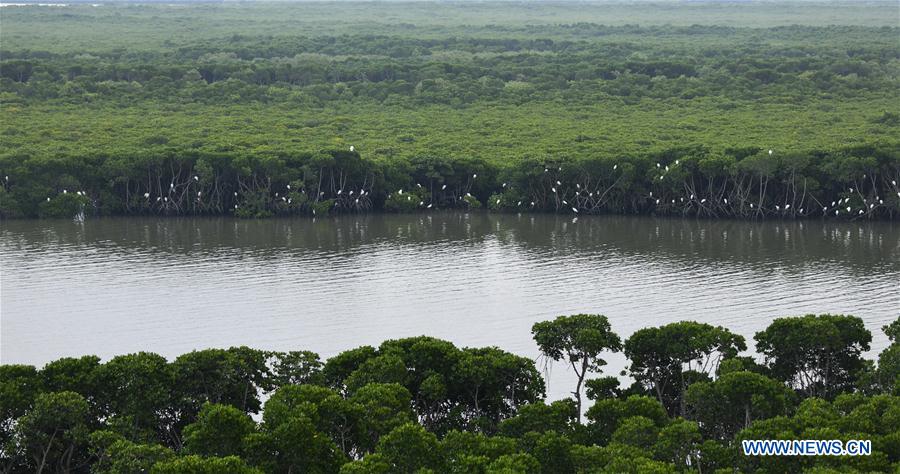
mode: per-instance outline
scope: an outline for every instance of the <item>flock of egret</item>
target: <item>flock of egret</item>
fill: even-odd
[[[585,211],[596,210],[602,206],[600,188],[590,192],[588,184],[575,183],[575,188],[569,191],[564,190],[563,182],[559,179],[551,180],[549,197],[554,201],[556,209],[569,209],[576,214]],[[661,196],[655,196],[651,190],[648,197],[652,205],[665,210],[667,206],[684,205],[686,210],[692,207],[703,209],[711,206],[732,211],[747,208],[754,214],[764,214],[765,210],[762,202],[755,203],[743,198],[732,204],[727,197],[720,197],[720,204],[715,204],[707,198],[690,193],[688,197],[681,196],[664,200]],[[831,201],[830,205],[821,203],[822,215],[839,216],[843,214],[860,216],[870,213],[885,205],[884,199],[878,194],[871,200],[859,190],[851,187],[847,191],[854,199],[847,196]],[[351,190],[338,189],[334,197],[337,207],[361,209],[370,207],[371,203],[367,198],[371,192],[365,189]],[[188,192],[187,182],[177,187],[174,180],[169,184],[168,192],[155,197],[155,201],[150,191],[143,192],[143,197],[146,202],[156,202],[166,207],[179,191]],[[292,186],[287,183],[285,195],[275,192],[275,201],[285,205],[293,205]],[[671,166],[657,162],[655,166],[659,172],[658,179],[663,180],[667,174],[680,164],[680,160],[675,159]],[[435,205],[434,201],[421,197],[417,195],[418,207],[431,210]],[[792,203],[774,204],[774,211],[782,215],[792,209]],[[494,204],[498,209],[508,207],[503,205],[503,195],[494,199]],[[455,201],[473,197],[469,191],[454,196]],[[900,200],[900,191],[897,187],[897,180],[891,180],[891,185]],[[808,215],[806,207],[799,207],[795,214],[802,216]],[[201,202],[204,195],[203,190],[197,190],[196,201]],[[522,208],[524,201],[518,198],[514,208]],[[76,195],[87,198],[88,194],[84,191],[75,191]],[[503,182],[500,192],[510,189],[508,183]],[[199,185],[201,178],[194,174],[191,179]],[[526,207],[536,208],[536,201],[532,199]],[[440,189],[442,195],[447,189],[447,184],[441,184]],[[471,177],[473,183],[478,177],[478,173],[473,173]],[[396,195],[403,196],[405,190],[399,189]],[[325,192],[320,190],[318,198],[324,198]],[[407,201],[412,201],[413,195],[406,194]],[[618,170],[618,164],[613,164],[612,171]],[[238,198],[240,193],[233,191],[233,197]],[[64,188],[60,194],[68,194],[68,190]],[[774,150],[768,149],[768,154],[773,156]],[[544,172],[549,173],[551,168],[545,167]],[[350,151],[355,152],[354,146],[349,146]],[[9,176],[5,176],[4,181],[9,182]],[[306,194],[302,189],[296,194]],[[556,170],[562,172],[562,167],[558,166]],[[424,188],[418,182],[416,188]],[[234,209],[238,209],[239,205],[235,202]],[[47,197],[48,203],[52,199]],[[466,187],[471,186],[471,181]]]

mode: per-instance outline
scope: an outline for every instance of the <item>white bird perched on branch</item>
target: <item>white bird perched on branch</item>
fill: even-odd
[[[768,152],[769,155],[772,155],[773,154],[773,150],[771,149],[769,149]]]
[[[148,198],[150,197],[150,193],[144,193],[144,198]]]
[[[555,187],[551,187],[551,191],[554,193],[556,193],[557,192]]]
[[[473,179],[477,178],[477,173],[475,175],[474,173],[472,177]]]
[[[441,190],[445,190],[446,188],[446,184],[444,184],[441,188]]]
[[[613,170],[616,170],[618,165],[616,163],[613,167]]]
[[[576,215],[579,211],[576,209],[578,208],[572,207],[572,211],[576,213]]]
[[[354,152],[355,150],[355,148],[352,144],[349,148],[350,153],[351,152]]]
[[[196,175],[192,178],[196,181],[199,181],[199,177]]]

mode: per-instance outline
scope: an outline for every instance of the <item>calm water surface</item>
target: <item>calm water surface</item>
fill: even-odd
[[[695,221],[626,217],[564,217],[439,213],[428,215],[373,215],[322,219],[260,220],[204,219],[94,219],[79,225],[70,221],[4,221],[0,230],[0,362],[42,364],[59,357],[94,353],[104,358],[145,349],[171,357],[194,349],[238,345],[277,350],[311,349],[326,357],[353,347],[399,337],[426,334],[469,346],[495,345],[523,355],[537,356],[529,328],[536,321],[579,312],[604,313],[623,337],[642,327],[689,319],[727,326],[749,338],[776,317],[819,311],[860,315],[875,334],[875,352],[888,343],[879,328],[897,316],[900,309],[900,225],[895,223]],[[560,364],[551,375],[550,396],[563,397],[572,378]],[[609,372],[618,372],[625,362],[614,356]]]

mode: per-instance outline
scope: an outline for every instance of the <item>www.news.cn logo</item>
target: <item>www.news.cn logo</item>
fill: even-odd
[[[870,440],[848,440],[846,443],[840,440],[742,440],[742,446],[744,454],[750,456],[850,456],[871,455],[872,449]]]

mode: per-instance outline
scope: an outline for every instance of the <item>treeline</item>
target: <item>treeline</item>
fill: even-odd
[[[453,105],[500,100],[562,100],[586,105],[605,97],[640,98],[671,98],[726,97],[737,101],[779,97],[801,102],[816,97],[877,95],[897,87],[896,66],[900,53],[894,41],[897,28],[831,27],[826,28],[796,27],[761,30],[710,26],[678,27],[604,27],[593,24],[553,27],[563,30],[593,28],[592,39],[576,41],[541,38],[412,38],[381,35],[310,37],[236,36],[198,41],[159,51],[73,51],[66,53],[21,49],[0,52],[0,87],[9,94],[4,102],[38,103],[49,100],[70,103],[103,100],[124,103],[136,100],[178,100],[215,104],[224,102],[289,102],[307,105],[335,101],[366,100]]]
[[[165,137],[147,143],[147,151],[116,154],[33,156],[18,154],[0,155],[0,215],[7,217],[71,217],[76,214],[97,215],[234,215],[242,217],[264,217],[278,215],[319,215],[378,210],[402,212],[480,208],[506,212],[553,212],[575,214],[613,213],[746,218],[783,217],[791,218],[820,217],[859,219],[894,218],[900,210],[900,146],[879,144],[832,151],[786,152],[748,147],[718,152],[698,146],[632,156],[581,158],[523,158],[504,165],[482,158],[452,159],[433,156],[369,160],[354,151],[259,153],[166,147]]]
[[[753,337],[760,357],[746,356],[746,339],[723,328],[695,322],[679,322],[639,330],[622,342],[604,316],[580,314],[534,324],[532,332],[543,357],[573,368],[577,378],[572,398],[546,403],[544,382],[533,361],[495,348],[459,348],[446,341],[423,336],[386,341],[377,348],[363,345],[322,362],[314,352],[270,352],[241,347],[195,351],[171,360],[146,352],[115,357],[105,362],[94,356],[58,359],[39,369],[24,365],[0,365],[0,468],[1,472],[186,473],[423,473],[427,472],[476,473],[896,472],[900,463],[900,319],[883,328],[891,342],[873,362],[862,357],[873,337],[857,316],[813,315],[777,319]],[[871,455],[828,457],[764,457],[743,455],[739,447],[745,439],[871,439]],[[621,350],[629,360],[625,372],[635,382],[623,388],[616,377],[600,376],[607,355]]]

